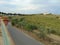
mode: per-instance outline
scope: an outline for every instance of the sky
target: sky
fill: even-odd
[[[1,12],[14,13],[19,13],[26,14],[30,14],[43,13],[48,12],[46,13],[51,13],[60,14],[60,0],[0,0],[0,10]]]

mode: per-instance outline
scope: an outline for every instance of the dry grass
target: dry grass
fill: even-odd
[[[54,35],[55,34],[51,34],[47,36],[50,38],[52,38],[52,39],[60,42],[60,36]]]
[[[3,45],[3,40],[1,35],[0,38],[0,45]]]

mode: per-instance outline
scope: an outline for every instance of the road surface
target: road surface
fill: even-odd
[[[7,28],[10,33],[12,38],[14,41],[16,45],[44,45],[42,44],[38,41],[32,38],[33,37],[29,38],[29,36],[27,36],[23,33],[13,27],[9,24],[8,24]]]

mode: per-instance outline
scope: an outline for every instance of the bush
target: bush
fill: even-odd
[[[20,22],[24,21],[24,18],[20,18],[19,20]]]
[[[12,25],[16,25],[18,23],[18,19],[12,19]]]
[[[51,29],[49,28],[47,28],[47,33],[50,34],[51,34]]]
[[[25,29],[27,29],[27,30],[32,32],[34,29],[38,29],[37,28],[35,25],[31,24],[27,24],[25,25]]]
[[[56,34],[56,30],[51,30],[52,35],[53,34]]]
[[[58,15],[56,18],[59,19]]]
[[[46,33],[42,32],[40,34],[40,38],[45,39],[46,39],[47,36]]]
[[[25,26],[26,24],[26,22],[24,21],[20,22],[18,22],[19,27],[21,28]]]
[[[12,19],[12,17],[10,16],[7,18]]]
[[[39,29],[40,31],[39,37],[43,39],[46,39],[47,37],[47,31],[45,27],[46,26],[41,25]]]
[[[15,25],[15,21],[12,20],[11,24],[14,26]]]

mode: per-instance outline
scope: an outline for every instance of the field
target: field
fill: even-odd
[[[51,33],[58,35],[60,35],[60,21],[59,16],[51,15],[35,15],[31,16],[17,16],[12,19],[16,18],[14,19],[17,20],[18,18],[18,21],[21,20],[23,21],[20,21],[21,24],[22,22],[22,25],[26,24],[24,25],[28,24],[26,25],[30,24],[36,26],[39,31],[41,27],[42,28],[45,30],[47,30],[51,31]],[[18,22],[16,22],[18,23],[20,23]]]
[[[36,35],[44,40],[49,40],[51,43],[51,39],[46,35],[52,35],[50,34],[57,35],[57,37],[60,36],[60,16],[58,15],[59,16],[55,15],[33,15],[29,16],[31,15],[27,16],[28,15],[24,16],[15,16],[9,17],[10,21],[11,21],[13,26],[15,26],[19,28],[23,28],[25,30],[29,32],[34,32]],[[12,17],[13,17],[13,18],[12,19]]]

